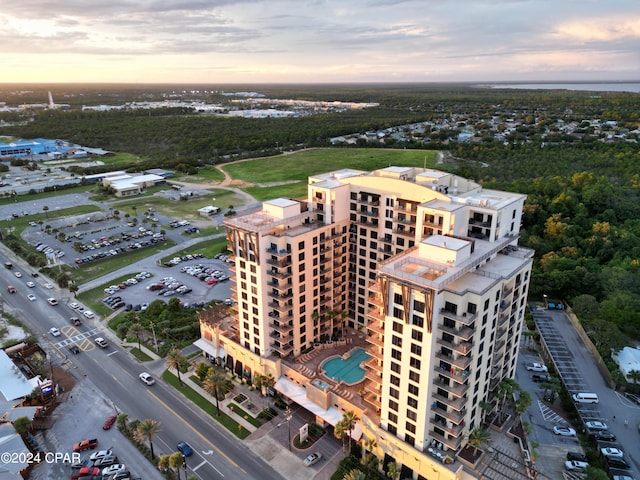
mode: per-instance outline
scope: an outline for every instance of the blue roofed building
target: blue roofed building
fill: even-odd
[[[71,150],[80,148],[79,146],[62,140],[53,140],[40,138],[29,140],[23,140],[23,139],[8,143],[4,143],[0,142],[0,157],[7,157],[18,158],[36,156],[45,156],[54,158],[66,155]]]

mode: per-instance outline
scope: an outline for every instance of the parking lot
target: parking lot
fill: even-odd
[[[179,262],[174,260],[174,265],[170,266],[146,265],[142,268],[149,269],[140,272],[129,279],[121,283],[109,285],[104,288],[104,303],[113,310],[138,311],[145,310],[151,302],[158,299],[166,301],[175,296],[180,299],[185,308],[198,308],[202,307],[211,300],[226,300],[230,298],[231,294],[229,263],[222,257],[211,259],[205,259],[198,255],[185,255],[184,259],[180,258]]]
[[[623,473],[634,476],[638,469],[637,451],[630,446],[637,444],[637,426],[640,421],[640,406],[611,388],[597,367],[597,361],[586,346],[565,312],[538,308],[533,312],[535,321],[549,355],[548,364],[553,364],[558,375],[570,394],[589,392],[597,395],[598,403],[584,403],[573,401],[581,420],[578,425],[570,425],[567,420],[551,409],[542,399],[540,384],[533,383],[532,372],[518,373],[518,381],[525,389],[537,393],[539,397],[529,409],[528,420],[534,427],[530,438],[539,443],[537,469],[548,478],[561,478],[565,470],[581,471],[585,466],[568,465],[567,453],[584,451],[576,433],[580,433],[592,441],[610,475]],[[603,448],[616,448],[624,452],[623,461],[601,454]],[[523,349],[520,360],[527,363],[542,361],[536,353]],[[575,427],[574,435],[554,434],[553,427]]]

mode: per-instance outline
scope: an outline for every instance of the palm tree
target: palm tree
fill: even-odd
[[[335,425],[334,430],[334,435],[335,437],[343,440],[343,448],[345,443],[344,438],[346,434],[348,441],[348,450],[351,451],[351,434],[356,424],[360,419],[354,411],[348,411],[343,414],[342,419]]]
[[[331,338],[333,341],[334,327],[334,320],[337,314],[338,313],[332,310],[329,310],[327,313],[328,318],[329,316],[330,322],[330,326]]]
[[[175,452],[169,455],[169,461],[168,459],[169,466],[177,472],[179,477],[179,470],[184,464],[184,460],[183,455],[179,452]]]
[[[469,433],[468,442],[469,445],[474,448],[474,456],[477,455],[478,450],[485,446],[489,443],[491,439],[491,435],[489,431],[483,428],[475,428]]]
[[[43,210],[45,213],[45,218],[48,218],[48,213],[49,207],[45,205],[44,207],[43,205]]]
[[[124,413],[120,413],[122,414],[119,414],[116,420],[117,425],[119,430],[123,432],[129,431],[128,430],[128,414]]]
[[[219,401],[219,397],[221,396],[231,389],[231,381],[218,371],[211,369],[208,374],[203,383],[204,390],[215,398],[216,404],[217,415],[220,416]]]
[[[520,390],[518,398],[514,403],[514,409],[516,416],[516,420],[519,420],[521,416],[527,409],[532,403],[532,399],[530,394],[526,391]]]
[[[482,418],[481,423],[484,424],[486,423],[486,415],[490,413],[493,409],[494,408],[493,404],[492,404],[488,402],[480,401],[479,406],[481,410]]]
[[[627,373],[627,378],[631,379],[633,381],[634,385],[637,385],[640,380],[640,371],[638,370],[632,370]]]
[[[497,394],[500,399],[501,406],[500,411],[500,417],[502,421],[506,412],[506,403],[508,398],[512,397],[514,391],[518,388],[518,384],[513,379],[505,378],[500,383],[497,388]]]
[[[152,441],[153,437],[161,431],[161,427],[160,423],[155,420],[151,419],[145,419],[139,423],[134,433],[136,439],[141,442],[148,441],[150,446],[151,458],[153,459],[155,458],[153,445]]]
[[[29,418],[25,416],[17,417],[13,422],[13,426],[17,433],[23,436],[31,429],[32,422]]]
[[[387,465],[387,469],[386,476],[392,480],[398,480],[399,476],[401,472],[400,467],[397,462],[389,462]]]
[[[344,309],[340,311],[341,323],[341,339],[344,340],[345,338],[344,332],[345,324],[345,320],[348,314],[347,310]]]
[[[166,364],[168,368],[176,370],[179,382],[181,386],[183,385],[180,374],[180,371],[186,363],[186,359],[177,348],[173,347],[168,353],[166,359]]]
[[[130,325],[130,326],[128,330],[128,333],[136,337],[138,344],[138,349],[141,353],[141,345],[140,338],[141,334],[145,331],[144,327],[137,321]]]
[[[352,469],[352,470],[345,474],[343,478],[343,480],[366,480],[366,477],[367,478],[365,473],[357,469]]]

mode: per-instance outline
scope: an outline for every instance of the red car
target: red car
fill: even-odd
[[[111,415],[106,419],[104,424],[103,426],[103,430],[108,430],[112,427],[115,422],[117,418],[117,415]]]

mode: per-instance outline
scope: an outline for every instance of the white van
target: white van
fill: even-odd
[[[580,392],[572,395],[573,400],[578,403],[595,404],[599,403],[599,399],[597,394],[593,393],[584,392]]]

